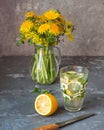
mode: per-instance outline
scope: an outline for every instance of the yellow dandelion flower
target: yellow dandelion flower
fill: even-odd
[[[74,36],[72,34],[68,34],[70,35],[67,35],[69,41],[73,41],[74,40]]]
[[[70,21],[66,21],[66,29],[68,29],[72,28],[73,24],[74,23]]]
[[[65,33],[67,35],[71,35],[71,33],[72,33],[70,29],[66,28]]]
[[[25,33],[25,37],[26,39],[30,39],[34,36],[34,32],[29,32],[31,33]]]
[[[45,11],[44,16],[49,20],[53,20],[59,17],[60,15],[57,11],[53,10],[51,10],[46,12]]]
[[[58,21],[62,24],[65,24],[66,23],[65,18],[61,15],[60,14],[59,19],[61,21]]]
[[[59,35],[61,33],[59,28],[56,24],[52,23],[51,22],[49,32],[55,35]]]
[[[36,17],[36,19],[37,17],[39,21],[42,22],[46,22],[47,21],[45,17],[40,15]]]
[[[47,29],[48,31],[50,27],[48,23],[44,23],[46,24],[42,24],[39,28],[38,32],[41,33],[43,33],[47,31]]]
[[[34,15],[34,12],[27,12],[25,15],[26,18],[33,17],[34,17],[35,13]]]
[[[33,28],[34,24],[29,20],[25,20],[27,21],[24,21],[20,27],[20,32],[22,33],[26,33],[30,32],[31,28]]]
[[[68,21],[70,22],[67,22],[68,26],[71,26],[69,27],[73,26],[73,22],[72,21]]]
[[[34,34],[32,39],[33,43],[38,44],[42,44],[42,41],[37,34]]]

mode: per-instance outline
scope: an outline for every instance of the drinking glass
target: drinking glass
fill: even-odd
[[[64,105],[65,109],[71,112],[75,112],[81,110],[82,108],[85,97],[86,89],[88,81],[88,69],[86,67],[82,66],[65,66],[60,69],[60,86],[62,94]]]

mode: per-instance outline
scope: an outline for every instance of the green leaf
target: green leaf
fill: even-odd
[[[34,22],[34,17],[29,17],[27,18],[26,19],[26,20],[30,20],[30,21]]]
[[[39,88],[35,87],[34,89],[34,93],[39,93],[39,91],[40,93]]]
[[[70,103],[70,102],[69,98],[65,96],[65,102],[68,106]]]
[[[29,45],[32,45],[33,43],[31,39],[28,40]]]
[[[41,88],[43,89],[36,87],[35,87],[33,92],[36,93],[43,94],[47,94],[51,93],[51,91],[46,89]]]
[[[24,39],[25,37],[21,32],[19,35],[20,39]]]
[[[49,90],[45,89],[41,89],[41,93],[44,93],[49,94],[51,92]]]
[[[25,43],[23,42],[25,41],[18,40],[20,41],[16,41],[16,46],[18,46]]]

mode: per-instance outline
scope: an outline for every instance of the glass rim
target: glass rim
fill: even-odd
[[[64,66],[60,68],[60,72],[61,71],[68,68],[72,68],[75,69],[73,68],[78,69],[85,69],[85,70],[88,74],[89,71],[87,67],[86,66],[76,65],[66,65],[68,66]]]

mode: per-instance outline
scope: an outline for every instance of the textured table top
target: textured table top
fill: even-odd
[[[43,125],[51,123],[63,121],[78,116],[89,113],[97,113],[97,115],[86,119],[82,121],[60,128],[63,130],[104,130],[104,57],[62,57],[62,61],[60,67],[68,65],[80,65],[87,66],[89,70],[89,81],[88,83],[86,96],[83,108],[81,111],[74,113],[69,112],[64,109],[60,90],[59,77],[58,75],[57,81],[50,85],[42,85],[38,87],[47,88],[53,92],[56,97],[58,101],[59,105],[57,112],[53,115],[48,117],[44,117],[36,113],[34,109],[34,101],[37,95],[33,93],[33,90],[36,84],[31,79],[29,72],[31,60],[31,57],[24,57],[20,56],[22,57],[6,57],[0,58],[0,130],[34,130],[34,128],[38,127],[41,125]]]

